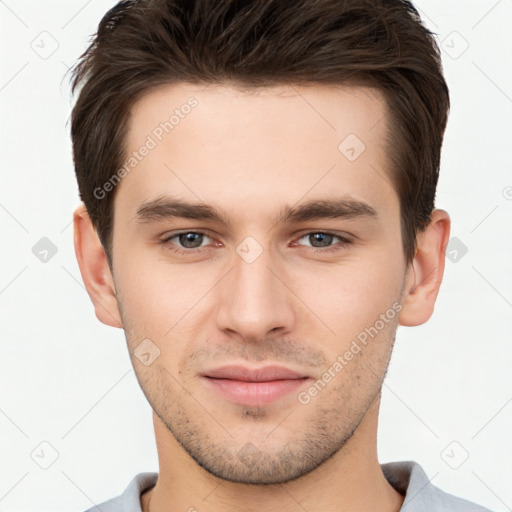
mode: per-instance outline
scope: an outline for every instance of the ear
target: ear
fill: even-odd
[[[418,234],[416,253],[406,273],[405,285],[402,297],[402,308],[399,318],[399,324],[406,326],[416,326],[427,322],[432,315],[444,272],[446,247],[449,241],[450,227],[450,218],[447,212],[436,208],[432,213],[432,218],[430,223],[424,231]]]
[[[81,274],[87,291],[93,303],[97,318],[103,323],[110,326],[122,328],[121,316],[119,312],[116,297],[115,284],[110,270],[105,252],[85,207],[82,203],[74,212],[73,216],[74,228],[74,247]]]

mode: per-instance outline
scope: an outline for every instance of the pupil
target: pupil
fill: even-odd
[[[199,246],[193,244],[198,240],[198,238],[202,236],[202,235],[195,233],[185,233],[180,235],[180,242],[184,247],[189,248],[194,248]],[[199,243],[200,247],[201,243]]]
[[[319,242],[323,242],[324,243],[321,243],[320,247],[328,246],[332,238],[332,235],[330,235],[322,233],[317,233],[312,235],[313,236],[315,241]],[[314,244],[311,245],[315,246]]]

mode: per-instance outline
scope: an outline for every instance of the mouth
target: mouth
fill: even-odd
[[[312,378],[284,367],[276,366],[268,366],[260,368],[249,368],[241,366],[225,366],[220,368],[207,371],[201,376],[208,388],[232,402],[243,405],[261,406],[275,401],[297,390]]]

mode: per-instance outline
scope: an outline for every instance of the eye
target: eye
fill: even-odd
[[[348,238],[334,233],[326,232],[309,232],[300,237],[298,241],[305,239],[310,243],[309,247],[311,247],[317,252],[332,252],[343,248],[352,242]],[[331,245],[336,239],[340,241],[336,245]]]
[[[161,242],[168,250],[180,255],[192,255],[204,252],[213,239],[202,232],[186,231],[185,232],[175,233],[163,239]],[[348,245],[352,243],[350,239],[344,236],[335,233],[318,231],[319,232],[309,232],[304,234],[292,244],[293,246],[300,245],[305,245],[310,247],[313,252],[326,253],[332,252],[343,249]],[[300,244],[296,242],[304,239],[310,244]],[[217,241],[213,245],[222,246]]]
[[[205,239],[210,239],[205,233],[199,232],[188,231],[186,232],[176,233],[162,240],[162,243],[167,246],[177,246],[177,248],[173,248],[169,247],[171,251],[181,254],[194,253],[201,252]],[[177,242],[172,242],[175,238]]]

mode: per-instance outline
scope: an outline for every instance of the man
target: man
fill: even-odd
[[[73,88],[82,87],[71,117],[74,158],[82,204],[74,213],[75,249],[82,276],[100,322],[124,329],[134,371],[152,408],[160,473],[139,473],[121,496],[89,510],[116,511],[428,511],[485,511],[482,507],[448,494],[432,485],[416,462],[378,463],[376,441],[380,397],[398,326],[422,325],[431,317],[442,278],[450,225],[448,213],[434,207],[442,141],[450,103],[436,43],[409,2],[397,0],[235,1],[146,0],[119,2],[101,21],[97,35],[75,69]]]

